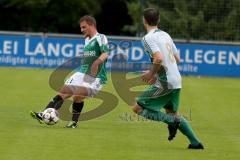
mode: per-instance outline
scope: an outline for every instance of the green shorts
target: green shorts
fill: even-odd
[[[152,85],[144,91],[142,95],[141,95],[136,98],[137,104],[144,108],[155,111],[160,111],[160,109],[165,108],[170,109],[174,112],[176,112],[178,111],[180,95],[180,90],[182,89],[165,89],[159,88],[155,86]]]

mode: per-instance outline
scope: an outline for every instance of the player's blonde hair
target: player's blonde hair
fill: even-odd
[[[85,22],[89,25],[94,25],[96,28],[96,21],[94,17],[89,15],[84,15],[86,16],[81,17],[79,21],[79,23],[84,22],[82,21],[87,21]]]

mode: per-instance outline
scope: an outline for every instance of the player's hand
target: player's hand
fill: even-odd
[[[91,67],[91,76],[96,77],[97,73],[98,73],[99,65],[101,65],[102,64],[104,60],[101,59],[101,55],[100,57],[96,59],[93,63]],[[102,55],[105,56],[105,54]]]
[[[147,83],[150,84],[150,85],[155,83],[157,78],[155,77],[155,73],[154,75],[151,71],[148,71],[144,73],[141,77],[142,80]]]
[[[97,75],[98,71],[98,64],[94,63],[93,63],[91,67],[91,76],[95,77]]]

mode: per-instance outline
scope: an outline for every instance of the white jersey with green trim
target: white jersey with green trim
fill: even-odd
[[[156,53],[156,52],[160,52],[163,56],[162,67],[163,65],[164,71],[164,72],[159,74],[159,78],[160,82],[163,81],[167,81],[168,87],[168,88],[173,89],[181,88],[182,87],[181,80],[181,76],[178,69],[176,61],[174,55],[178,53],[177,49],[172,39],[169,34],[159,29],[152,29],[143,37],[142,41],[145,50],[152,59],[152,55]]]

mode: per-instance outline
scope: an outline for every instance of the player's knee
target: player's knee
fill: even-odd
[[[168,114],[173,114],[175,112],[171,109],[165,108],[165,112]]]
[[[73,101],[77,103],[81,103],[82,102],[84,98],[81,96],[73,96]]]
[[[62,94],[68,94],[68,95],[72,94],[72,92],[70,88],[68,86],[65,85],[58,91]]]
[[[177,117],[179,116],[178,113],[179,112],[176,112],[171,109],[165,109],[166,114],[170,114]]]
[[[68,87],[64,85],[60,90],[58,94],[65,100],[66,99],[72,96],[72,92],[71,91],[69,87],[68,89]]]
[[[60,95],[63,100],[64,100],[72,96],[68,94],[58,93],[59,97]]]
[[[138,113],[142,112],[143,108],[142,110],[142,107],[136,104],[132,109],[133,109],[133,113],[134,112],[138,114]]]

